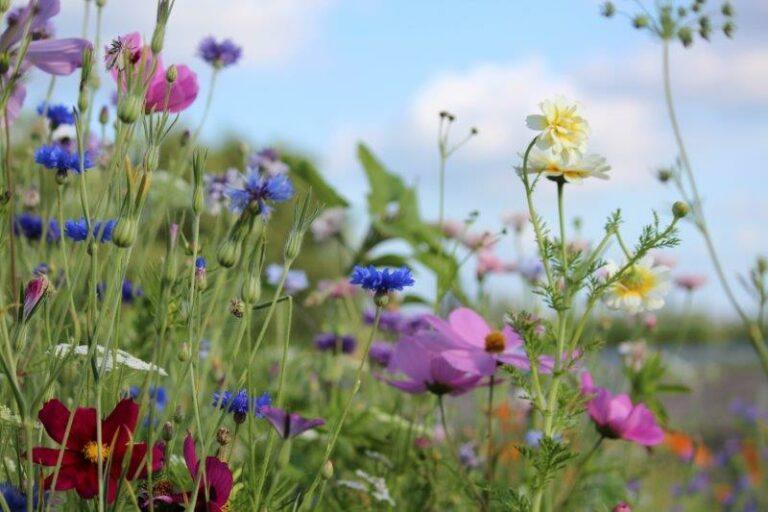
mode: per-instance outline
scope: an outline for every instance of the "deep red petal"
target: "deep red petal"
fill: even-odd
[[[46,466],[56,466],[61,450],[50,448],[38,447],[32,449],[32,458],[34,463]],[[65,449],[63,453],[62,466],[65,466],[79,463],[82,458],[80,452]]]
[[[62,445],[70,412],[58,399],[52,399],[45,403],[39,412],[38,418],[43,425],[46,431],[51,438],[58,443]]]
[[[75,410],[74,417],[67,442],[67,447],[74,449],[79,450],[87,443],[96,439],[97,423],[97,418],[96,409],[92,408],[81,408],[79,407]]]
[[[138,443],[133,445],[129,467],[126,478],[130,480],[135,478],[142,479],[146,477],[147,473],[147,467],[149,462],[147,459],[147,445],[144,443]],[[164,445],[161,443],[156,443],[153,448],[152,455],[152,472],[156,473],[160,471],[164,464],[165,454]]]
[[[128,398],[120,401],[115,407],[108,417],[102,422],[102,435],[106,443],[111,443],[116,434],[121,428],[125,430],[129,433],[133,433],[137,423],[139,412],[139,406],[132,399]]]
[[[196,452],[194,439],[190,432],[185,439],[183,447],[183,453],[185,461],[191,476],[195,480],[198,470],[199,463]]]
[[[210,494],[216,498],[212,501],[218,505],[224,505],[227,501],[231,492],[233,484],[233,475],[227,464],[215,457],[206,457],[205,474],[209,489],[214,490]]]
[[[68,466],[69,467],[61,467],[56,482],[56,491],[64,491],[72,489],[76,486],[77,478],[76,479],[77,472],[77,468]],[[52,474],[45,478],[43,485],[45,490],[50,490],[53,484],[54,474]]]
[[[76,491],[81,498],[90,499],[98,495],[98,471],[96,465],[91,465],[87,466],[81,466],[76,473]]]

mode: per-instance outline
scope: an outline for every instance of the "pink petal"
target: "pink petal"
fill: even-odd
[[[460,308],[451,312],[448,318],[448,321],[452,329],[466,342],[476,347],[485,349],[485,338],[491,331],[490,327],[481,316],[474,311],[468,308]]]
[[[442,358],[455,369],[475,375],[489,376],[494,374],[496,370],[497,364],[494,357],[484,352],[473,350],[451,349],[453,350],[447,350],[441,353]]]

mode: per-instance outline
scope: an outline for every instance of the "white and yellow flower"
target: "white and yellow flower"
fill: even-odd
[[[626,270],[623,274],[608,290],[604,299],[609,308],[622,309],[632,314],[660,309],[664,304],[664,298],[671,288],[670,269],[664,266],[655,265],[652,256],[646,256]],[[611,262],[606,265],[607,277],[613,276],[623,267]]]
[[[542,114],[529,115],[526,120],[527,126],[531,129],[541,132],[538,138],[537,145],[542,149],[551,149],[557,153],[577,153],[582,154],[586,151],[589,128],[587,121],[580,115],[580,105],[561,96],[541,102],[539,106]]]
[[[561,178],[568,182],[579,182],[588,177],[593,177],[601,179],[608,179],[608,172],[611,168],[607,163],[604,157],[596,154],[583,155],[571,152],[556,152],[552,148],[544,149],[535,147],[530,150],[527,167],[529,174],[541,174],[553,178]]]

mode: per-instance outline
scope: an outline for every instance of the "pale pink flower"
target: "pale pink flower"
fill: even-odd
[[[678,276],[674,279],[675,284],[680,288],[688,292],[692,292],[703,286],[707,282],[707,278],[705,275],[697,274],[686,274]]]

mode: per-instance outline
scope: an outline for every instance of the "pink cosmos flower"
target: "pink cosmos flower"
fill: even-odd
[[[388,367],[389,373],[401,373],[407,376],[406,380],[385,379],[387,383],[396,388],[411,394],[420,394],[428,391],[437,395],[449,394],[455,396],[463,394],[478,386],[482,377],[481,375],[465,372],[457,369],[444,358],[443,348],[451,343],[441,333],[424,331],[417,335],[403,338],[396,345]]]
[[[507,364],[523,370],[530,370],[530,362],[523,348],[523,340],[511,327],[505,326],[501,331],[493,329],[480,315],[468,308],[459,308],[450,313],[447,322],[435,316],[427,316],[426,320],[447,342],[441,354],[450,365],[461,371],[484,376],[494,375],[498,364]],[[550,373],[554,365],[553,358],[543,355],[539,361],[539,370],[543,373]]]
[[[655,420],[653,413],[643,404],[633,405],[628,395],[624,394],[613,396],[609,390],[602,388],[595,387],[590,373],[586,371],[581,374],[581,390],[584,395],[588,395],[592,397],[587,404],[587,410],[601,435],[608,438],[632,441],[645,446],[653,446],[661,443],[664,439],[664,433]]]
[[[680,288],[688,292],[692,292],[703,286],[707,282],[707,278],[705,275],[697,274],[687,274],[685,275],[681,275],[675,278],[674,283]]]
[[[147,91],[145,97],[145,113],[162,112],[177,113],[183,111],[193,103],[199,93],[199,88],[196,74],[187,65],[175,65],[178,72],[177,79],[170,85],[166,79],[166,71],[160,55],[153,55],[150,49],[143,45],[141,37],[138,31],[117,37],[117,42],[106,48],[107,66],[111,68],[112,77],[117,80],[120,66],[115,64],[120,57],[120,51],[128,50],[131,56],[130,63],[133,67],[126,72],[133,73],[142,72],[148,83]],[[121,87],[125,88],[125,80],[121,80]]]
[[[501,274],[514,272],[517,268],[515,263],[511,263],[505,262],[491,251],[489,250],[481,250],[477,256],[477,263],[476,274],[478,279],[482,279],[489,274]]]

